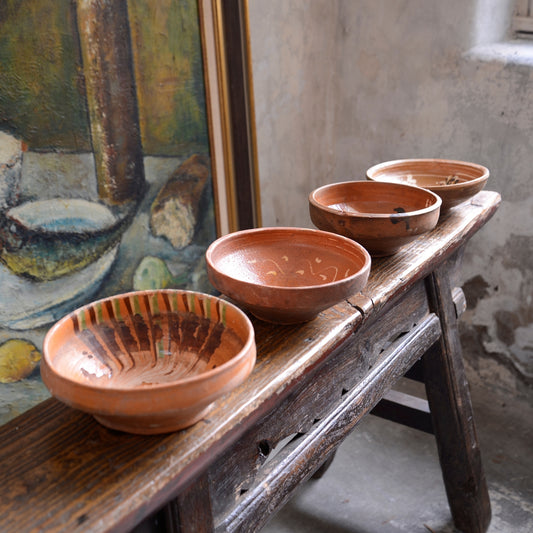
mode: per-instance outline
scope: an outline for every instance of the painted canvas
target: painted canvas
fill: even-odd
[[[48,396],[38,371],[43,338],[52,323],[80,305],[99,298],[131,290],[175,287],[211,292],[204,268],[204,250],[217,236],[217,210],[214,179],[211,170],[210,144],[201,38],[197,0],[130,0],[126,2],[96,2],[89,0],[1,0],[0,15],[0,425]]]

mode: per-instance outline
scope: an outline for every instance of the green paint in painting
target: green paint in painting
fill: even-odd
[[[0,128],[15,134],[34,149],[48,149],[54,147],[64,150],[85,151],[90,150],[89,133],[82,82],[79,75],[78,44],[71,0],[56,0],[52,3],[47,0],[1,0],[0,10]]]
[[[43,150],[55,148],[64,151],[91,151],[91,146],[74,5],[70,0],[0,0],[0,129],[13,133],[27,143],[30,149]],[[185,151],[208,151],[208,133],[206,115],[202,55],[197,0],[157,0],[128,0],[128,5],[143,148],[146,155],[182,156]]]
[[[176,147],[194,144],[200,147],[206,147],[208,140],[205,107],[202,55],[197,5],[197,0],[160,0],[156,3],[145,0],[130,0],[128,4],[135,60],[141,131],[145,148],[150,153],[172,154]]]

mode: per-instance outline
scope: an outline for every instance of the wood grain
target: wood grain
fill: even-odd
[[[298,469],[294,479],[300,482],[314,472],[353,426],[356,419],[369,411],[393,383],[419,357],[397,349],[397,343],[412,338],[409,334],[396,338],[383,337],[388,325],[379,319],[388,316],[409,316],[399,304],[402,300],[421,302],[423,280],[463,246],[488,220],[496,210],[500,199],[498,193],[483,191],[470,202],[452,210],[429,235],[407,247],[394,257],[375,261],[368,284],[363,293],[325,311],[314,320],[303,325],[282,327],[254,321],[258,351],[257,364],[249,379],[241,386],[215,403],[207,418],[189,429],[166,435],[143,437],[107,430],[87,415],[71,409],[51,398],[0,428],[0,530],[5,533],[45,530],[49,532],[81,532],[128,531],[189,487],[192,480],[199,478],[249,432],[256,432],[283,402],[298,402],[298,392],[312,385],[315,376],[340,375],[335,373],[349,357],[364,362],[376,356],[372,343],[382,343],[385,360],[359,373],[344,372],[337,388],[336,407],[301,414],[301,424],[288,424],[284,432],[295,430],[305,435],[297,455],[286,455],[279,468],[272,465],[272,475],[283,485],[288,478],[285,467],[298,456]],[[273,507],[261,508],[257,521],[262,522]],[[422,346],[430,334],[417,336],[417,345]],[[290,493],[294,484],[291,480],[280,500]],[[269,447],[261,437],[261,450],[266,453]],[[249,516],[246,505],[236,516]],[[211,500],[211,504],[225,508],[226,503]],[[434,317],[422,304],[423,316]],[[347,350],[354,342],[358,347],[356,353]],[[432,331],[435,320],[431,318],[428,331]],[[407,320],[407,329],[415,326]],[[421,318],[413,317],[418,326]],[[324,387],[332,381],[325,378]]]
[[[320,465],[324,458],[329,456],[356,425],[359,420],[371,409],[396,380],[400,378],[409,366],[428,349],[439,335],[438,319],[432,314],[420,326],[415,333],[405,336],[383,353],[370,372],[355,385],[335,407],[331,409],[323,419],[317,419],[313,427],[299,438],[294,440],[275,461],[270,464],[265,476],[225,518],[216,528],[217,532],[244,531],[256,531],[265,524],[270,514],[286,503],[298,484],[310,477]]]
[[[491,517],[491,511],[487,485],[483,470],[469,391],[464,369],[458,331],[455,307],[451,297],[451,291],[445,262],[437,268],[427,279],[430,304],[441,320],[442,336],[438,347],[425,355],[423,360],[426,389],[436,435],[440,461],[449,503],[456,527],[464,533],[484,533],[488,528]]]

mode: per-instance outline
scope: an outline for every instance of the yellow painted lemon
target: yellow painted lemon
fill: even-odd
[[[10,383],[18,381],[28,376],[34,370],[41,358],[41,354],[34,344],[28,341],[21,339],[11,339],[0,345],[0,383]]]

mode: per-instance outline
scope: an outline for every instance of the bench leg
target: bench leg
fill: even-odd
[[[443,478],[453,519],[456,527],[464,533],[485,533],[491,520],[491,510],[486,480],[484,474],[474,421],[469,389],[464,370],[455,309],[446,265],[443,265],[427,278],[427,287],[432,309],[440,318],[442,329],[442,339],[423,357],[424,379],[436,438]]]
[[[166,531],[174,533],[213,533],[214,527],[210,499],[207,474],[205,474],[175,499],[168,503],[164,510],[166,525]]]

